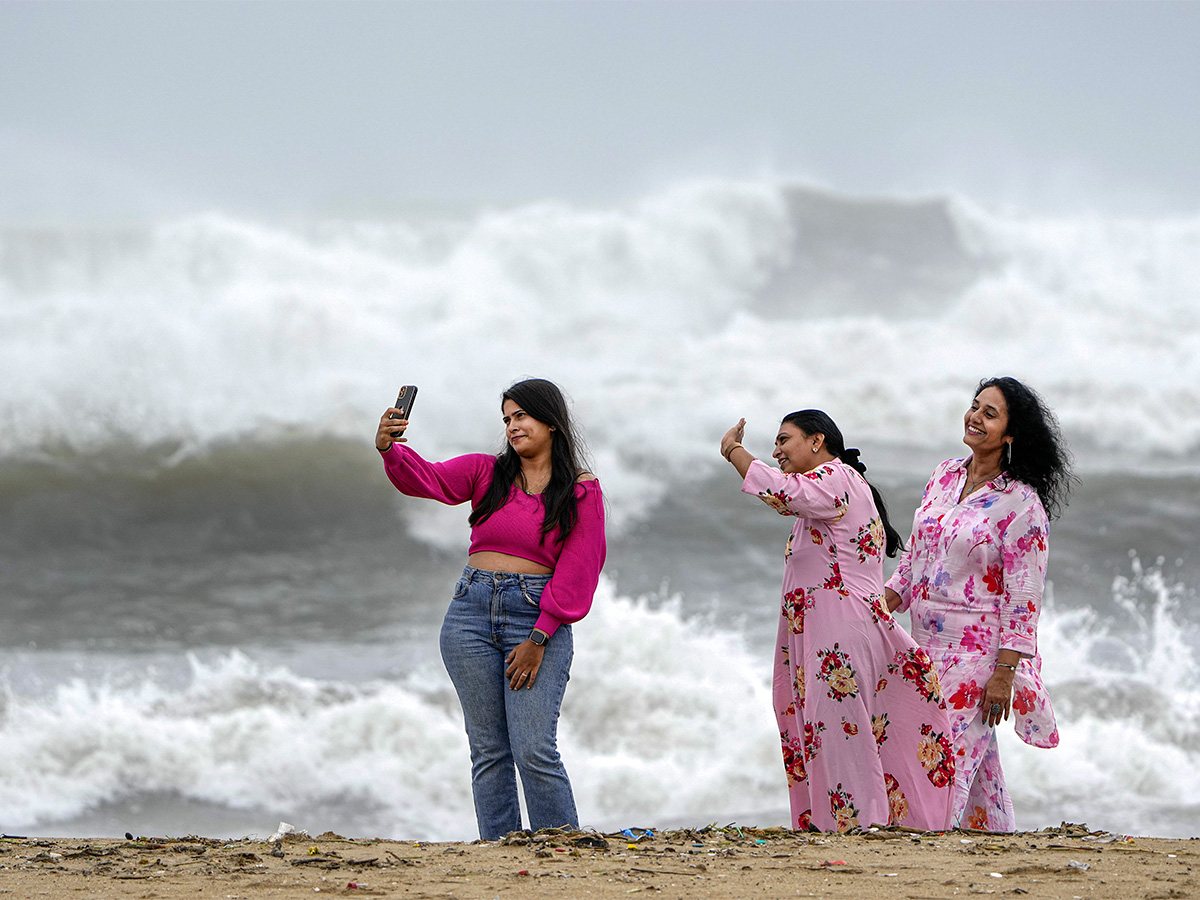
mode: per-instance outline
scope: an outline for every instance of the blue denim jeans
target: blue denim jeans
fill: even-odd
[[[491,841],[522,828],[515,772],[519,771],[531,828],[579,826],[571,785],[557,749],[557,724],[573,656],[573,637],[569,626],[561,625],[547,644],[534,687],[511,690],[505,672],[507,655],[528,637],[538,617],[541,593],[551,577],[485,571],[466,566],[442,625],[440,644],[442,657],[462,706],[472,761],[472,787],[480,837]]]

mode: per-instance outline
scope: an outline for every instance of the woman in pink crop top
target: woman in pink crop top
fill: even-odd
[[[480,837],[493,841],[522,828],[515,772],[520,772],[531,829],[579,825],[569,778],[557,751],[557,723],[573,655],[572,625],[588,613],[606,555],[603,501],[599,483],[584,467],[564,397],[554,383],[538,378],[515,383],[501,397],[506,446],[500,455],[473,454],[430,463],[404,444],[408,420],[388,418],[400,411],[390,407],[380,420],[375,440],[389,478],[400,492],[453,505],[471,501],[469,557],[443,622],[440,640],[442,657],[462,705],[472,760],[472,787]]]

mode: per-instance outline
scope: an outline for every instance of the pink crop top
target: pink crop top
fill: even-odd
[[[540,604],[541,611],[535,627],[552,636],[560,624],[577,622],[589,612],[606,554],[602,494],[598,480],[576,483],[577,522],[565,542],[559,543],[557,528],[542,538],[544,507],[541,496],[530,496],[514,485],[506,503],[483,522],[472,527],[469,553],[491,551],[519,557],[555,570],[543,591]],[[456,505],[471,500],[472,509],[482,500],[493,476],[496,457],[483,454],[471,454],[440,462],[428,462],[407,445],[394,444],[382,454],[386,473],[400,493]]]

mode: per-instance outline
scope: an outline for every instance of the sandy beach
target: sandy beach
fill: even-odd
[[[1095,831],[1077,825],[1005,835],[966,831],[932,834],[883,829],[847,836],[730,826],[647,834],[642,828],[609,835],[594,832],[515,834],[501,842],[447,843],[349,839],[331,833],[288,835],[277,842],[197,838],[61,839],[4,836],[0,841],[0,895],[66,897],[82,893],[103,897],[202,898],[308,897],[314,894],[432,898],[621,897],[642,892],[672,898],[820,897],[942,900],[969,895],[1102,900],[1170,900],[1200,896],[1200,840],[1132,837]]]

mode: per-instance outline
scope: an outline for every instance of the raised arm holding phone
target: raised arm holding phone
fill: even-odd
[[[514,383],[501,397],[506,446],[499,455],[472,454],[430,463],[406,444],[415,386],[407,386],[380,419],[375,442],[390,480],[401,493],[451,504],[470,502],[471,541],[468,558],[442,625],[440,641],[442,657],[462,705],[472,758],[472,785],[480,837],[492,841],[522,827],[515,772],[520,772],[531,829],[579,825],[569,778],[557,751],[557,722],[573,656],[572,625],[588,613],[606,554],[603,500],[598,480],[584,467],[566,401],[557,386],[540,378]]]

